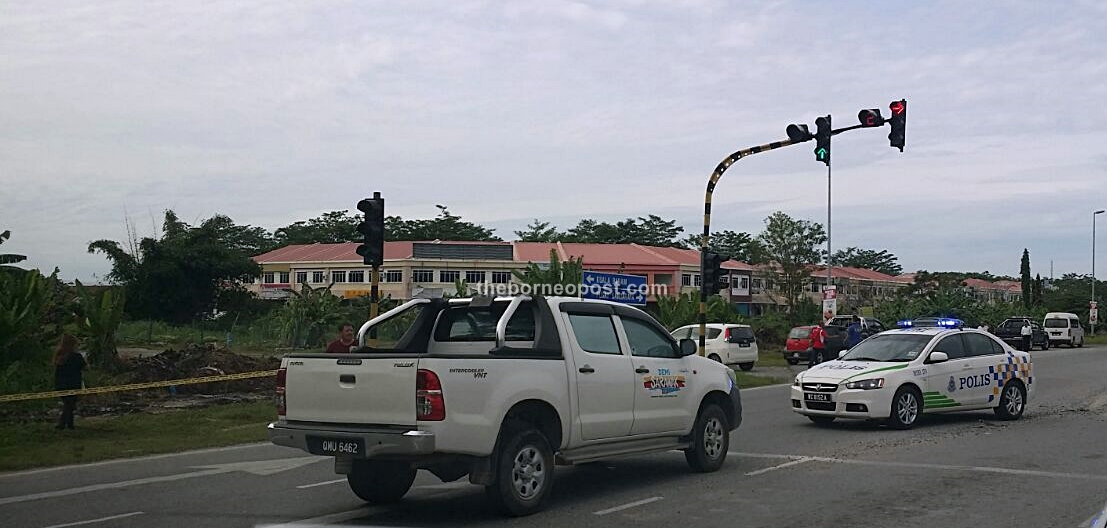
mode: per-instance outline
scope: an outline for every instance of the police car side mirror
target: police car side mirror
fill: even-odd
[[[931,353],[926,363],[939,363],[948,361],[949,359],[948,355],[944,352],[936,351]]]
[[[698,346],[694,340],[685,338],[680,340],[679,344],[680,350],[682,356],[689,356],[697,354]]]

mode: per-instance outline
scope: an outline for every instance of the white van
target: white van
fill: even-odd
[[[1046,314],[1043,323],[1044,329],[1047,333],[1051,346],[1058,346],[1061,344],[1066,344],[1070,347],[1082,347],[1084,340],[1084,331],[1077,315],[1070,313],[1054,312]]]

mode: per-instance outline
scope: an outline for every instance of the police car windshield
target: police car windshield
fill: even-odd
[[[914,359],[918,356],[933,337],[932,335],[912,334],[878,334],[867,339],[848,351],[840,360],[851,361],[883,361],[887,362],[900,361],[909,361]]]

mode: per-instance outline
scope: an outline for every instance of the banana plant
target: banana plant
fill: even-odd
[[[118,365],[118,355],[116,345],[116,332],[123,318],[123,312],[126,298],[122,287],[108,287],[95,291],[76,281],[78,300],[75,310],[76,322],[86,340],[85,344],[88,354],[88,359],[91,364],[106,367],[114,367]]]
[[[0,273],[0,367],[6,366],[32,348],[42,348],[41,322],[51,305],[52,293],[42,275],[36,271],[17,274]]]

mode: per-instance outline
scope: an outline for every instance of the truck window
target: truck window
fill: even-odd
[[[1046,328],[1069,328],[1069,320],[1062,318],[1051,318],[1045,320],[1044,323]]]
[[[632,355],[640,357],[675,358],[680,357],[668,337],[646,323],[631,318],[623,318],[622,322],[631,348]]]
[[[569,320],[578,344],[586,352],[601,354],[612,354],[617,355],[621,354],[613,322],[609,316],[600,315],[569,314]]]
[[[490,307],[455,307],[443,311],[435,331],[435,340],[441,342],[455,342],[496,341],[496,325],[506,309],[506,305],[501,304]],[[534,308],[525,304],[519,307],[507,325],[505,335],[506,341],[533,341],[535,337]]]

